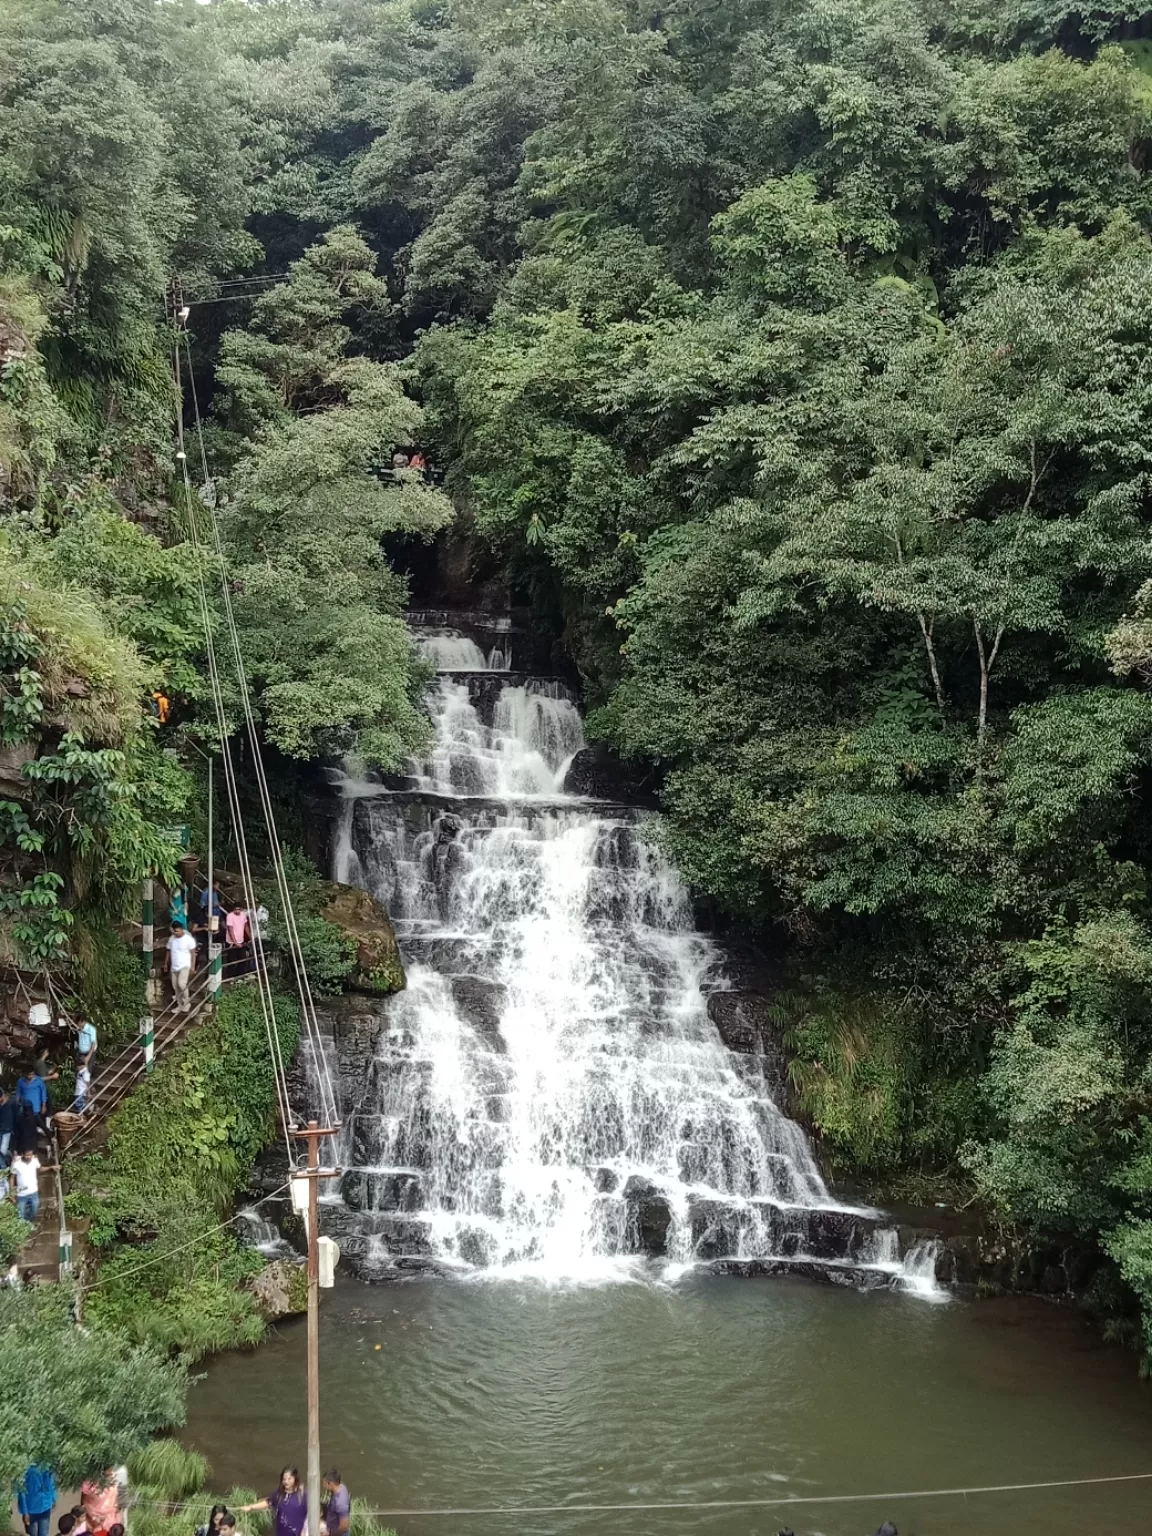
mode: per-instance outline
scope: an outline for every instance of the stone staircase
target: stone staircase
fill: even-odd
[[[95,1150],[106,1140],[108,1119],[147,1072],[143,1046],[138,1041],[125,1047],[97,1074],[84,1116],[57,1115],[50,1152],[41,1154],[41,1161],[63,1168],[65,1159]],[[63,1180],[61,1171],[41,1176],[39,1213],[33,1234],[21,1251],[18,1262],[21,1273],[41,1282],[57,1282],[62,1278],[63,1234],[67,1229],[72,1239],[73,1263],[89,1224],[87,1218],[66,1222],[63,1209]],[[197,974],[190,992],[190,1010],[182,1014],[170,1003],[154,1020],[154,1062],[177,1044],[211,1007],[207,968]]]
[[[75,1119],[74,1126],[62,1134],[64,1155],[71,1156],[92,1150],[104,1140],[107,1120],[135,1085],[146,1075],[147,1067],[143,1049],[138,1041],[125,1046],[105,1067],[99,1067],[84,1115]],[[171,1002],[153,1020],[153,1059],[157,1060],[181,1040],[192,1026],[201,1019],[210,1005],[209,974],[206,967],[195,973],[189,995],[191,1007],[187,1013],[180,1013]]]

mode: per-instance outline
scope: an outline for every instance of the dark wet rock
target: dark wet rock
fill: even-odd
[[[654,783],[651,771],[626,763],[604,743],[596,743],[582,749],[574,755],[565,777],[564,789],[567,794],[585,796],[596,800],[619,801],[654,807],[657,803]]]
[[[1073,1240],[1044,1242],[1007,1229],[986,1228],[968,1233],[949,1233],[941,1238],[935,1273],[940,1284],[974,1287],[985,1294],[1030,1293],[1068,1299],[1086,1291],[1103,1263],[1099,1253]],[[938,1235],[933,1229],[900,1227],[902,1249]]]
[[[714,992],[707,999],[707,1012],[730,1051],[760,1057],[761,1068],[774,1096],[782,1103],[787,1093],[787,1063],[779,1026],[774,1019],[771,999],[758,992],[734,989]]]
[[[595,1174],[595,1190],[601,1194],[612,1194],[619,1188],[619,1175],[614,1171],[607,1168],[598,1168]]]
[[[671,1220],[671,1209],[665,1196],[649,1181],[633,1174],[626,1182],[623,1193],[627,1214],[629,1232],[634,1250],[652,1257],[663,1257],[667,1251],[667,1235]]]
[[[692,1197],[689,1202],[690,1230],[694,1256],[699,1259],[708,1261],[734,1256],[739,1246],[740,1234],[752,1219],[748,1211],[725,1202]]]
[[[453,997],[461,1014],[480,1036],[489,1049],[502,1054],[506,1052],[506,1044],[500,1031],[500,1023],[506,1000],[506,988],[502,983],[494,982],[478,976],[465,974],[454,976],[451,981]]]
[[[775,1258],[755,1260],[724,1258],[714,1262],[711,1266],[714,1272],[747,1278],[756,1278],[776,1276],[795,1276],[820,1283],[865,1290],[893,1289],[897,1282],[896,1276],[850,1264],[823,1263],[806,1259]]]
[[[354,1211],[386,1211],[409,1213],[419,1210],[422,1205],[422,1183],[420,1175],[414,1172],[375,1173],[353,1168],[343,1178],[341,1192],[344,1202]]]
[[[562,677],[500,670],[447,672],[440,675],[467,687],[470,701],[483,725],[490,727],[494,725],[500,697],[506,688],[524,688],[530,693],[553,698],[573,700],[573,692]]]
[[[689,1219],[694,1255],[705,1261],[734,1258],[746,1233],[755,1236],[758,1244],[783,1257],[868,1263],[870,1242],[880,1218],[859,1212],[785,1205],[767,1199],[746,1204],[694,1197],[689,1201]]]

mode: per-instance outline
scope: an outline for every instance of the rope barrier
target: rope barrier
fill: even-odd
[[[888,1503],[902,1501],[1036,1491],[1152,1481],[1152,1472],[966,1487],[839,1494],[800,1495],[782,1494],[767,1498],[693,1501],[629,1502],[598,1504],[572,1504],[424,1508],[373,1508],[362,1512],[374,1518],[467,1517],[584,1514],[767,1508],[873,1502]],[[170,1501],[137,1501],[150,1507],[172,1510],[182,1507]]]
[[[230,735],[224,703],[204,573],[204,555],[199,535],[195,498],[187,468],[182,412],[179,408],[182,392],[179,336],[174,339],[173,362],[177,402],[176,423],[190,541],[194,549],[199,601],[204,632],[214,710],[216,716],[229,808],[232,816],[246,903],[250,912],[255,913],[256,902],[235,769],[231,754]],[[290,1165],[295,1161],[296,1151],[292,1143],[290,1127],[294,1122],[289,1096],[260,926],[253,917],[250,925],[259,999],[269,1045],[284,1141]]]
[[[339,1123],[337,1101],[304,961],[293,906],[285,872],[273,805],[266,777],[226,569],[226,558],[218,523],[208,498],[204,504],[219,571],[223,605],[260,801],[269,836],[270,852],[289,942],[288,946],[301,1006],[302,1020],[316,1066],[324,1123],[331,1130]],[[188,332],[183,328],[177,336],[183,338],[203,482],[206,492],[211,483]]]
[[[205,1238],[215,1232],[225,1230],[244,1218],[238,1213],[229,1219],[201,1232],[193,1239],[128,1269],[120,1272],[111,1278],[118,1282],[147,1269],[167,1261],[175,1255],[194,1247],[200,1246]],[[106,1282],[98,1280],[88,1284],[77,1284],[77,1290],[86,1295],[101,1288]],[[261,1203],[285,1193],[290,1189],[290,1184],[286,1183],[262,1198]]]

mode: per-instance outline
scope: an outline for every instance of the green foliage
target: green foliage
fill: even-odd
[[[405,590],[386,562],[380,542],[387,533],[406,532],[428,539],[449,520],[452,510],[441,493],[412,477],[395,486],[379,477],[397,444],[410,442],[419,428],[420,410],[405,394],[395,368],[346,356],[351,331],[339,319],[354,309],[378,311],[385,302],[383,282],[372,274],[376,259],[354,230],[341,227],[293,265],[290,282],[259,300],[255,332],[230,333],[223,342],[222,377],[230,390],[231,420],[237,425],[260,423],[230,479],[231,502],[222,524],[237,592],[235,611],[249,677],[255,684],[268,736],[283,752],[300,757],[351,747],[385,767],[397,767],[424,739],[427,725],[415,706],[421,674],[400,615]]]
[[[151,1441],[135,1453],[128,1461],[129,1483],[134,1487],[141,1484],[158,1491],[162,1499],[174,1502],[185,1499],[201,1490],[208,1478],[210,1469],[204,1457],[168,1437]]]
[[[106,914],[83,910],[71,934],[72,980],[75,991],[72,1004],[79,1015],[97,1021],[102,1052],[106,1055],[137,1036],[140,1020],[146,1010],[146,976],[141,954],[130,946],[109,924]]]
[[[170,869],[172,855],[156,829],[182,805],[187,783],[179,770],[161,757],[144,729],[139,707],[147,675],[138,652],[108,628],[91,599],[73,589],[44,587],[0,545],[0,582],[8,585],[9,599],[0,615],[0,738],[12,750],[22,784],[18,798],[0,800],[0,920],[16,951],[35,964],[63,958],[79,904],[119,917],[135,900],[141,878],[150,871]]]
[[[6,1268],[16,1256],[21,1248],[32,1234],[33,1227],[19,1218],[15,1205],[5,1201],[0,1203],[0,1264]]]
[[[1014,1023],[996,1042],[984,1088],[1002,1134],[969,1148],[966,1158],[979,1183],[1000,1206],[1019,1219],[1087,1233],[1111,1227],[1123,1217],[1141,1210],[1147,1197],[1143,1084],[1152,1054],[1152,934],[1131,912],[1115,911],[1071,929],[1054,925],[1042,938],[1022,944],[1015,954],[1025,988],[1014,997]]]
[[[302,959],[313,993],[319,997],[339,994],[355,967],[357,948],[355,942],[336,925],[323,917],[320,912],[327,900],[327,888],[310,860],[298,849],[286,845],[281,849],[285,878],[291,902]],[[270,938],[283,954],[288,952],[289,937],[284,906],[277,883],[270,881],[261,886],[260,895],[270,914]]]
[[[121,1327],[135,1337],[195,1357],[224,1348],[256,1343],[265,1327],[251,1295],[238,1287],[262,1262],[218,1226],[273,1127],[274,1083],[264,1020],[256,994],[248,988],[226,990],[213,1017],[199,1025],[176,1051],[167,1056],[112,1116],[106,1149],[84,1160],[73,1176],[68,1208],[91,1218],[91,1236],[100,1251],[99,1287],[90,1297],[89,1315],[101,1325]],[[278,1002],[276,1019],[283,1058],[290,1061],[297,1046],[296,1010]]]
[[[76,1487],[82,1479],[126,1460],[140,1450],[157,1430],[183,1423],[188,1380],[185,1366],[164,1359],[155,1349],[133,1342],[122,1331],[76,1327],[70,1316],[72,1297],[66,1287],[0,1291],[0,1368],[5,1384],[5,1412],[0,1423],[0,1479],[10,1487],[31,1463],[49,1464],[62,1487]]]

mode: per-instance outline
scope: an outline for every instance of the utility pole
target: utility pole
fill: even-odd
[[[319,1294],[320,1282],[318,1218],[318,1188],[320,1179],[337,1177],[336,1169],[321,1169],[319,1165],[319,1140],[336,1134],[334,1130],[320,1128],[317,1121],[310,1120],[306,1129],[297,1129],[294,1134],[307,1142],[307,1171],[302,1176],[308,1180],[307,1253],[308,1306],[307,1317],[307,1403],[308,1425],[307,1468],[308,1536],[319,1536],[321,1491],[319,1408]]]

